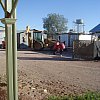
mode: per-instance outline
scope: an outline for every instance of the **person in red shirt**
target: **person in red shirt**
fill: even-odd
[[[61,42],[57,41],[56,44],[55,43],[53,50],[54,48],[54,50],[53,54],[56,55],[54,54],[60,53],[61,56],[62,54],[62,53],[65,48],[65,47],[64,43],[59,43]]]

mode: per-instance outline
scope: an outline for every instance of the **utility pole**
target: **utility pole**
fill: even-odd
[[[5,23],[5,35],[6,41],[5,39],[6,43],[6,67],[7,83],[7,100],[18,100],[18,93],[17,78],[17,39],[16,26],[15,21],[16,23],[16,7],[18,0],[5,0],[5,2],[4,2],[1,0],[0,1],[0,3],[3,9],[5,14],[5,18],[1,19],[1,21],[4,25]]]

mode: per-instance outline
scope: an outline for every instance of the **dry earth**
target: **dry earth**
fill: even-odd
[[[68,52],[65,51],[62,57],[58,56],[52,55],[51,51],[44,51],[40,52],[30,51],[18,51],[18,88],[19,100],[45,100],[48,96],[53,95],[58,95],[62,96],[63,95],[71,95],[80,94],[85,92],[89,90],[92,91],[100,91],[100,61],[95,61],[73,60],[69,58],[68,59],[69,55]],[[5,58],[6,58],[5,52],[4,50],[0,50],[0,100],[6,100],[6,77],[6,62]]]

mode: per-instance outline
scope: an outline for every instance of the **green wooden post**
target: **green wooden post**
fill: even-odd
[[[14,19],[9,18],[5,18],[0,21],[5,24],[5,31],[6,35],[5,33],[6,37],[6,66],[7,80],[7,86],[8,100],[15,100],[14,97],[14,67],[13,52],[14,52],[13,49],[14,49],[12,45],[13,45],[12,36],[12,24],[14,24],[16,20]]]
[[[17,32],[16,32],[16,24],[15,23],[12,25],[12,32],[14,33],[12,34],[12,41],[14,42],[12,43],[12,48],[13,48],[13,75],[14,77],[13,77],[13,84],[14,84],[14,100],[18,100],[18,84],[17,84]],[[13,10],[12,11],[13,11],[13,13],[11,12],[14,19],[16,19],[16,9],[14,10],[14,7],[15,5],[12,5]],[[14,4],[15,0],[12,0],[12,4]],[[17,0],[16,0],[17,1]],[[14,10],[14,11],[13,10]]]
[[[16,27],[16,23],[15,25],[16,19],[16,10],[15,10],[18,0],[5,0],[5,8],[3,4],[2,3],[2,7],[4,10],[5,14],[5,18],[1,19],[1,21],[4,25],[5,23],[5,29],[6,45],[6,66],[7,82],[7,100],[18,100],[18,93],[17,78],[17,40]]]

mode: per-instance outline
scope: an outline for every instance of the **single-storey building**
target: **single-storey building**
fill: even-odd
[[[62,41],[60,42],[65,42],[65,46],[68,47],[73,47],[73,41],[75,40],[79,40],[79,37],[80,33],[74,33],[68,32],[70,33],[63,33],[58,35],[58,40]]]
[[[98,24],[98,25],[94,27],[94,28],[89,31],[92,36],[92,39],[96,41],[97,40],[99,39],[100,41],[100,24]]]
[[[5,35],[5,27],[1,26],[0,27],[0,48],[4,48]]]

